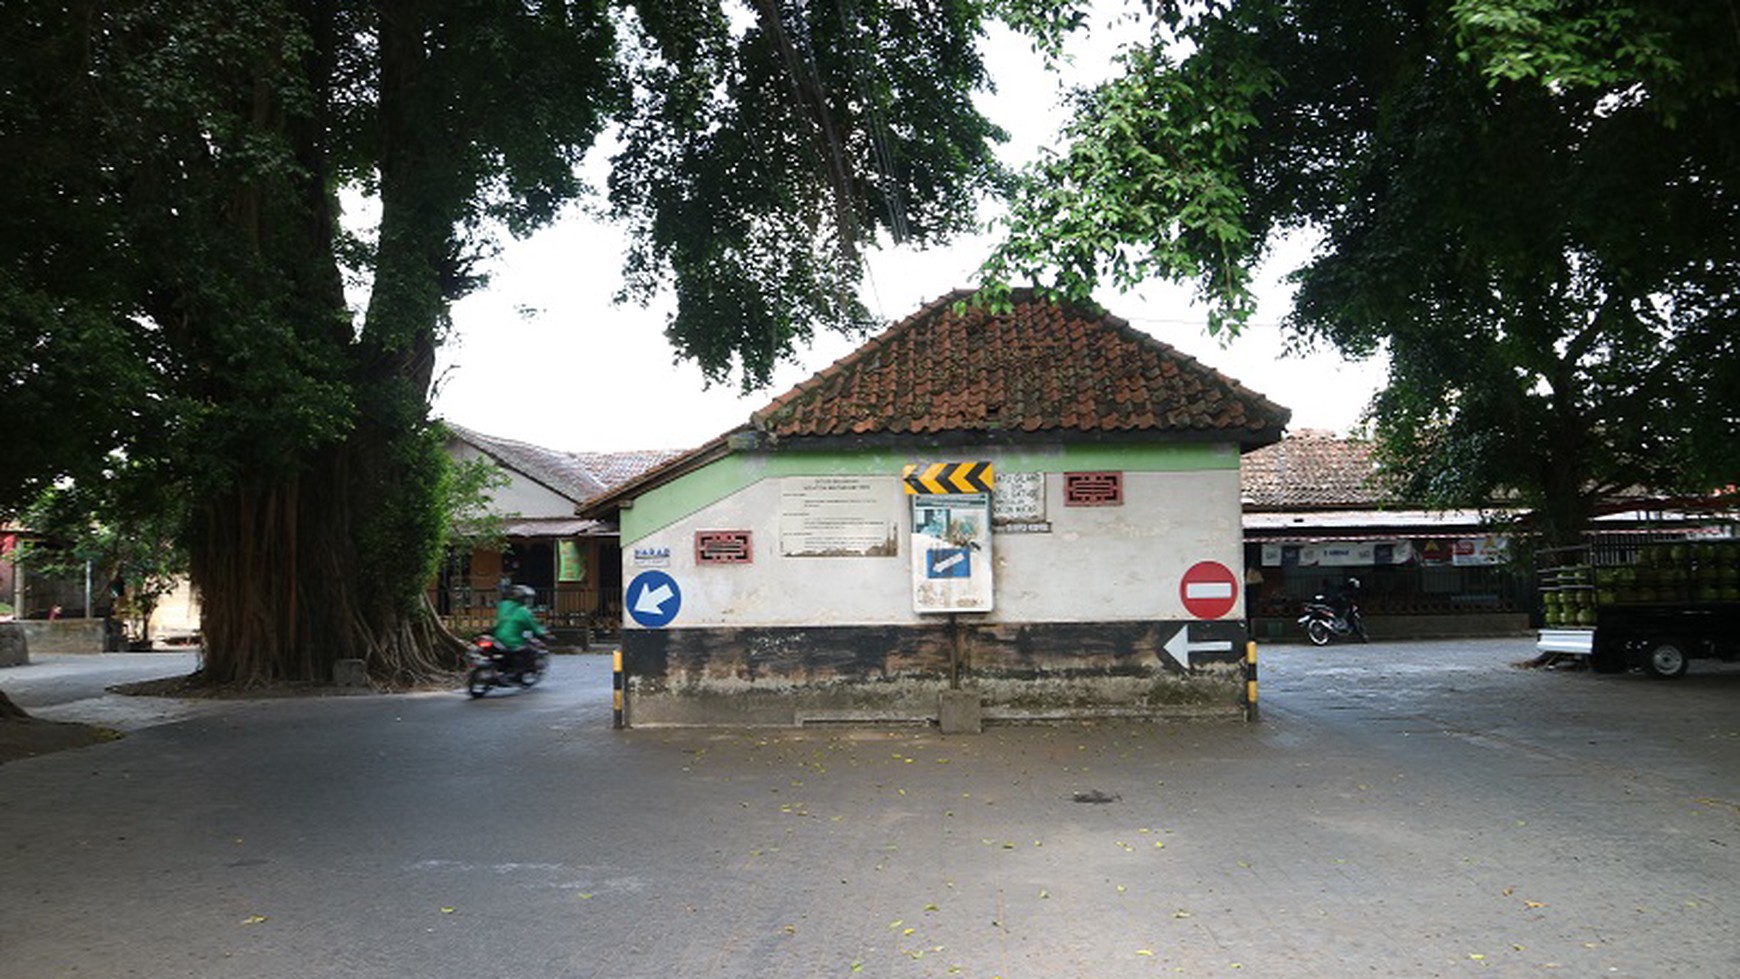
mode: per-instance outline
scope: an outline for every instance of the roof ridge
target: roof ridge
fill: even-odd
[[[1279,437],[1291,412],[1236,380],[1089,300],[1076,300],[1030,286],[1011,288],[996,301],[954,309],[982,292],[962,287],[931,300],[865,343],[784,392],[749,417],[752,427],[784,437],[1006,430],[1143,433],[1226,432],[1242,444],[1263,444]],[[870,361],[887,349],[897,360],[871,368]],[[927,357],[935,371],[909,367]],[[915,347],[901,357],[902,343]]]

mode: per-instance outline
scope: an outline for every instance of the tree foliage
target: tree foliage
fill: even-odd
[[[1151,274],[1196,281],[1214,309],[1212,324],[1238,328],[1251,314],[1248,272],[1279,232],[1309,227],[1321,244],[1293,277],[1298,287],[1288,325],[1302,342],[1327,341],[1352,357],[1386,351],[1391,373],[1371,412],[1390,465],[1420,500],[1475,507],[1501,496],[1534,508],[1551,537],[1574,535],[1601,501],[1628,487],[1708,493],[1739,475],[1735,316],[1740,310],[1740,117],[1734,83],[1740,48],[1730,5],[1516,0],[1428,0],[1351,5],[1315,0],[1261,0],[1161,10],[1165,30],[1124,59],[1122,76],[1082,96],[1067,148],[1029,173],[992,271],[1038,276],[1073,294],[1106,280],[1125,287]]]
[[[101,479],[89,479],[48,490],[39,496],[23,514],[23,522],[32,532],[32,538],[20,546],[14,559],[19,566],[43,575],[75,579],[88,573],[96,586],[110,590],[113,615],[120,621],[128,640],[143,640],[149,637],[149,623],[158,604],[188,573],[188,555],[176,538],[185,518],[184,501],[158,493],[162,487],[124,472],[126,462],[115,458]]]
[[[0,411],[16,438],[0,462],[0,506],[18,506],[51,488],[119,480],[161,487],[186,515],[177,528],[204,603],[207,676],[224,682],[324,678],[334,658],[365,657],[379,678],[407,681],[438,667],[443,640],[421,598],[452,522],[452,475],[427,412],[432,369],[452,302],[477,286],[496,235],[530,233],[585,191],[577,165],[610,126],[619,130],[609,204],[635,235],[626,271],[637,296],[671,281],[679,298],[669,334],[713,376],[764,380],[776,359],[818,327],[855,322],[859,249],[882,235],[924,241],[961,227],[995,174],[988,146],[998,135],[968,101],[985,79],[972,46],[984,9],[967,0],[915,6],[890,0],[758,0],[753,4],[585,0],[388,0],[364,5],[327,0],[75,0],[7,5],[0,22],[0,366]],[[343,223],[342,203],[371,196],[379,225],[360,235]],[[347,305],[346,280],[368,287],[362,309]]]
[[[989,84],[975,47],[983,16],[977,3],[914,4],[891,0],[786,3],[754,0],[743,30],[729,30],[719,9],[685,4],[641,12],[647,32],[627,60],[634,98],[610,176],[611,212],[633,232],[625,296],[644,299],[671,281],[677,307],[666,332],[678,353],[696,361],[713,381],[739,371],[744,388],[758,386],[820,326],[868,328],[871,318],[857,299],[862,250],[883,235],[897,243],[929,243],[973,226],[977,196],[995,187],[999,172],[990,147],[1004,135],[972,107],[971,95]]]

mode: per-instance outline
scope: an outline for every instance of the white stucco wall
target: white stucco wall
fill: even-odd
[[[503,468],[510,480],[506,486],[493,490],[491,496],[491,509],[498,514],[528,517],[557,517],[572,518],[574,514],[574,501],[513,470]],[[467,461],[482,459],[494,463],[493,459],[464,442],[454,440],[449,443],[449,452],[456,460]]]
[[[1062,470],[1046,474],[1046,511],[1050,533],[994,533],[995,610],[972,618],[987,623],[1019,623],[1190,619],[1178,593],[1181,574],[1197,561],[1217,561],[1242,577],[1242,537],[1237,456],[1230,446],[1219,456],[1221,467],[1184,471],[1124,471],[1124,502],[1120,506],[1064,507]],[[886,515],[898,528],[899,554],[891,556],[784,557],[780,547],[781,478],[802,478],[770,474],[624,544],[624,581],[654,566],[673,577],[681,590],[681,608],[666,628],[910,624],[936,618],[913,611],[910,501],[894,468],[891,475],[866,477],[887,504]],[[755,560],[743,565],[696,565],[693,541],[698,530],[751,530]],[[1242,588],[1233,607],[1223,618],[1238,619],[1244,616]],[[1033,472],[1032,458],[1017,463]]]

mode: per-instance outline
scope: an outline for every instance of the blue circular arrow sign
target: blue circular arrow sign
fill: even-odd
[[[676,617],[681,605],[681,593],[676,581],[668,574],[659,570],[646,570],[635,576],[630,583],[625,595],[625,600],[629,614],[638,625],[647,628],[660,628],[666,626]]]

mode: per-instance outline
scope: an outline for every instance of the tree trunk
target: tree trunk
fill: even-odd
[[[302,469],[286,475],[250,477],[204,507],[191,554],[193,576],[203,602],[204,678],[213,684],[252,686],[282,681],[330,683],[336,660],[362,658],[375,681],[399,689],[448,674],[458,665],[459,641],[445,631],[422,598],[429,564],[419,556],[430,546],[420,524],[395,519],[395,509],[428,494],[400,460],[404,441],[415,442],[415,434],[395,436],[365,423],[346,440],[313,450]]]
[[[4,693],[0,690],[0,720],[25,719],[29,717],[28,713],[14,704]]]

